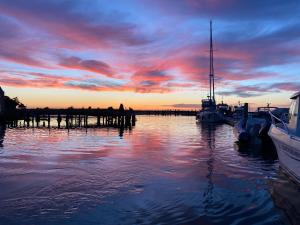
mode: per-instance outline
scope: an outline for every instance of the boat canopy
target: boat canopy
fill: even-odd
[[[300,91],[299,91],[295,93],[291,96],[290,100],[291,99],[296,99],[299,95],[300,97]]]

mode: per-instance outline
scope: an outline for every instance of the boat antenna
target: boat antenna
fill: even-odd
[[[210,81],[210,98],[214,103],[215,101],[215,92],[214,77],[214,73],[213,56],[213,45],[212,28],[212,22],[210,19],[210,75],[209,73]]]

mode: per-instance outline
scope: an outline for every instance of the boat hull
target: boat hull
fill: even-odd
[[[201,111],[197,113],[197,120],[198,122],[207,123],[220,123],[224,121],[224,117],[219,112],[211,111]]]
[[[271,127],[269,131],[269,135],[273,141],[276,147],[277,152],[280,164],[283,169],[298,182],[300,182],[300,139],[297,137],[289,135],[286,131],[273,125],[271,125]]]

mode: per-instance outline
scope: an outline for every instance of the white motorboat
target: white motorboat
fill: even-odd
[[[268,133],[274,143],[276,147],[277,152],[281,167],[291,176],[297,181],[300,182],[300,113],[300,103],[299,105],[300,97],[300,92],[296,92],[291,98],[291,105],[289,111],[289,115],[287,119],[282,117],[283,118],[276,117],[274,114],[270,113],[272,118],[272,124],[270,129]]]
[[[207,123],[217,123],[221,122],[225,119],[224,118],[223,114],[219,111],[217,109],[215,98],[215,94],[214,75],[213,56],[213,52],[212,31],[212,21],[210,21],[210,63],[209,84],[209,92],[208,99],[203,99],[202,102],[202,109],[197,113],[196,117],[197,121]]]

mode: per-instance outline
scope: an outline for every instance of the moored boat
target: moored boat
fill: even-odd
[[[264,142],[269,142],[270,140],[268,133],[269,129],[271,125],[271,117],[269,113],[270,111],[275,115],[280,117],[287,113],[288,109],[286,108],[270,107],[269,104],[265,107],[258,107],[256,112],[248,112],[248,105],[246,102],[243,108],[243,113],[240,113],[240,119],[235,123],[235,127],[238,133],[238,139],[241,144],[260,145]]]
[[[210,101],[210,99],[203,99],[202,102],[202,110],[201,110],[197,113],[196,117],[199,122],[210,123],[219,123],[224,121],[224,118],[221,112],[216,109],[216,107],[215,102]]]
[[[203,99],[202,102],[202,109],[197,113],[196,117],[197,121],[205,123],[219,123],[224,121],[224,117],[221,112],[217,109],[217,107],[215,99],[215,92],[214,75],[213,54],[212,30],[212,21],[210,21],[210,63],[209,84],[209,94],[207,99]]]
[[[291,96],[291,106],[290,106],[288,119],[276,117],[273,113],[270,113],[272,119],[272,124],[270,129],[268,133],[271,138],[275,144],[280,164],[283,169],[297,181],[300,182],[300,113],[300,103],[299,105],[300,97],[300,91]]]

